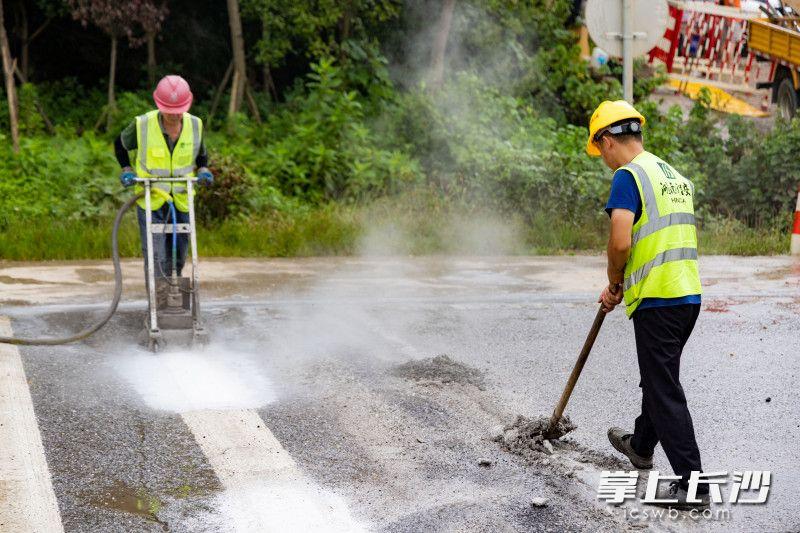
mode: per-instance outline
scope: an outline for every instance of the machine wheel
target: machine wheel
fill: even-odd
[[[161,351],[164,347],[164,339],[160,331],[148,331],[147,348],[151,353],[157,353]]]
[[[778,87],[776,101],[779,114],[785,120],[790,121],[795,115],[798,105],[798,95],[796,91],[791,77],[787,77],[782,79]]]
[[[196,328],[193,332],[192,344],[194,348],[203,349],[207,346],[209,342],[209,338],[208,334],[205,329],[201,328]]]

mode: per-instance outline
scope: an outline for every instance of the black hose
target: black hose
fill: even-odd
[[[122,294],[122,273],[120,263],[118,239],[118,232],[123,216],[135,203],[139,198],[143,197],[143,192],[127,200],[117,213],[114,222],[111,241],[115,283],[114,296],[107,311],[99,321],[76,334],[66,338],[52,338],[30,339],[10,337],[0,337],[0,343],[31,346],[36,345],[60,345],[78,341],[88,337],[103,327],[110,319],[116,311]]]

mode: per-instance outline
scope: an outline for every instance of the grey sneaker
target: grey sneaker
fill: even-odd
[[[687,490],[681,487],[678,481],[674,481],[665,489],[659,489],[656,495],[656,499],[665,499],[678,500],[671,502],[647,502],[648,504],[661,507],[673,508],[679,510],[704,510],[710,507],[710,494],[697,494],[694,499],[700,502],[687,502]]]
[[[629,458],[634,467],[638,469],[651,469],[653,466],[652,456],[648,457],[641,456],[636,453],[631,446],[630,441],[632,434],[618,427],[613,427],[608,430],[608,438],[613,447],[618,451],[622,453]]]

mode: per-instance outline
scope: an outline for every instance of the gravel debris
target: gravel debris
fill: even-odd
[[[548,504],[548,499],[543,497],[534,497],[531,501],[531,506],[536,507],[546,507]]]
[[[549,426],[549,417],[541,417],[534,419],[530,419],[522,415],[518,415],[514,422],[505,426],[502,436],[493,439],[501,444],[501,447],[510,452],[535,462],[540,461],[543,455],[550,455],[555,451],[551,442],[544,438],[542,434]],[[556,429],[560,436],[578,427],[565,415],[559,422]]]
[[[473,385],[480,390],[485,390],[485,379],[481,371],[456,361],[446,354],[433,357],[409,361],[395,367],[394,374],[403,378],[419,382],[434,382],[443,384],[454,383]]]
[[[542,443],[547,453],[550,454],[554,453],[554,449],[552,445],[549,440],[544,440]]]

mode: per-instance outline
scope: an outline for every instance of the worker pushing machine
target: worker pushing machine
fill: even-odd
[[[134,185],[136,194],[142,193],[142,186],[136,182],[137,178],[176,177],[191,175],[197,170],[198,184],[209,185],[213,182],[213,176],[208,167],[208,158],[203,138],[203,125],[201,119],[188,113],[194,99],[188,83],[181,76],[169,75],[160,80],[153,94],[157,109],[136,117],[121,133],[115,143],[115,153],[122,170],[119,181],[126,187]],[[189,222],[187,189],[184,183],[153,182],[152,186],[151,213],[153,223],[162,224],[174,223],[185,224]],[[172,273],[172,241],[163,233],[154,233],[153,238],[153,257],[157,296],[160,302],[165,296],[166,280]],[[186,260],[189,237],[187,233],[179,233],[176,239],[176,274],[180,276]],[[139,199],[137,211],[146,273],[147,269],[147,249],[145,199]],[[135,166],[132,168],[129,153],[136,149]]]
[[[122,170],[119,181],[126,187],[136,185],[136,194],[123,203],[115,217],[112,233],[112,254],[114,269],[114,296],[107,311],[100,320],[69,336],[52,338],[0,337],[0,342],[18,345],[61,345],[82,340],[96,332],[108,322],[116,311],[122,295],[122,274],[119,255],[118,236],[124,214],[136,204],[145,266],[148,309],[142,341],[153,353],[172,342],[202,347],[209,339],[201,321],[194,202],[194,184],[211,185],[214,177],[207,167],[207,155],[203,140],[203,126],[200,119],[188,113],[194,99],[187,82],[179,76],[169,75],[161,79],[153,94],[157,109],[139,116],[125,128],[115,142],[115,153]],[[190,245],[192,266],[191,276],[181,277]],[[129,152],[136,149],[135,168],[131,166]]]
[[[625,299],[627,317],[632,318],[641,380],[642,406],[632,433],[616,427],[609,429],[608,437],[614,448],[627,456],[635,468],[652,469],[654,448],[660,442],[674,472],[680,479],[671,483],[668,490],[657,497],[676,502],[663,505],[680,509],[703,509],[709,506],[708,485],[698,483],[696,498],[688,492],[691,471],[702,472],[700,455],[684,391],[679,380],[680,356],[698,317],[701,301],[701,286],[698,270],[697,242],[693,204],[694,186],[668,163],[644,149],[642,131],[646,119],[625,100],[602,102],[590,119],[587,151],[590,156],[601,156],[608,167],[615,171],[606,210],[610,218],[607,271],[609,284],[602,292],[599,301],[607,314]]]

